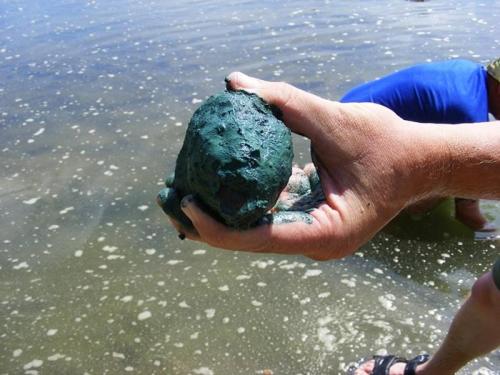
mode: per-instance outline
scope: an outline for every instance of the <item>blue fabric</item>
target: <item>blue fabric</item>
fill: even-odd
[[[371,102],[380,104],[389,108],[406,120],[428,123],[460,123],[483,122],[488,121],[488,102],[486,81],[488,72],[480,65],[466,60],[452,60],[448,61],[416,65],[368,83],[355,87],[339,100],[343,102]]]

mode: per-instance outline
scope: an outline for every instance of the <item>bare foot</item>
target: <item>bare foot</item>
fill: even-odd
[[[479,206],[479,200],[455,198],[455,215],[458,220],[473,230],[477,231],[486,232],[491,232],[497,229],[490,223],[486,219],[481,212]]]

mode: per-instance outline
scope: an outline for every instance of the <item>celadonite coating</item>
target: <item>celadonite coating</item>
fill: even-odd
[[[166,213],[188,228],[192,228],[192,224],[180,208],[180,199],[189,194],[193,194],[197,202],[215,218],[231,227],[243,229],[253,226],[276,202],[279,194],[286,185],[291,174],[293,155],[291,132],[273,112],[273,108],[256,95],[241,91],[226,91],[210,97],[195,111],[189,123],[182,148],[177,159],[174,178],[166,182],[167,187],[158,194],[158,202]]]

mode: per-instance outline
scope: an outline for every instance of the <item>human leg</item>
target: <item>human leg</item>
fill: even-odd
[[[471,360],[496,349],[500,344],[500,324],[498,324],[500,317],[500,259],[498,259],[493,270],[480,277],[474,284],[470,296],[461,307],[455,316],[445,339],[435,354],[429,361],[417,366],[415,374],[420,375],[452,375]],[[361,365],[353,374],[359,375],[374,374],[375,361],[371,360]],[[391,375],[404,375],[406,364],[400,361],[391,366],[386,374]]]
[[[479,200],[473,199],[455,198],[455,215],[458,220],[473,230],[478,231],[487,231],[485,232],[495,231],[495,227],[491,225],[481,212],[479,206]]]

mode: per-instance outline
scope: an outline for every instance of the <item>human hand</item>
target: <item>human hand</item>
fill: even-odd
[[[292,172],[289,178],[287,185],[280,194],[275,204],[255,225],[262,224],[276,224],[301,220],[308,223],[312,222],[313,218],[308,213],[325,201],[317,170],[313,163],[309,163],[302,169],[295,165],[292,168]],[[172,224],[177,230],[181,239],[185,238],[187,233],[190,239],[200,239],[189,218],[183,213],[180,207],[180,201],[178,191],[174,185],[175,176],[171,175],[165,180],[166,188],[162,189],[157,197],[157,202],[162,208],[169,218]]]
[[[325,199],[309,212],[310,220],[285,221],[281,224],[263,224],[245,231],[233,230],[218,222],[200,209],[191,195],[182,199],[181,208],[194,225],[196,232],[185,233],[188,238],[205,242],[213,246],[225,249],[296,254],[302,254],[315,259],[339,258],[350,254],[370,238],[411,201],[427,193],[430,182],[427,173],[423,174],[414,166],[423,164],[430,155],[413,135],[416,127],[404,121],[389,110],[375,104],[342,104],[326,100],[284,83],[275,83],[258,80],[239,73],[233,73],[228,78],[228,88],[234,90],[245,90],[255,93],[282,111],[285,124],[293,131],[309,138],[318,170]]]

